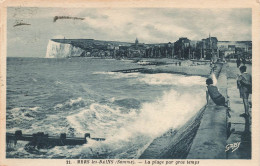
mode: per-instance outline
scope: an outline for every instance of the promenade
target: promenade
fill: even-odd
[[[223,106],[218,106],[210,99],[208,104],[205,110],[195,137],[193,140],[192,145],[187,156],[187,159],[226,159],[226,155],[225,151],[227,136],[227,108]],[[227,68],[227,64],[217,63],[214,72],[218,79],[217,86],[221,94],[227,99],[227,78],[226,74]]]
[[[238,145],[237,149],[232,152],[232,149],[228,150],[227,153],[227,158],[230,159],[251,159],[251,123],[249,119],[245,119],[244,117],[240,117],[239,115],[245,112],[244,109],[243,101],[240,97],[239,91],[237,88],[237,82],[236,84],[237,75],[240,74],[239,68],[237,68],[235,63],[228,63],[227,67],[227,71],[228,85],[227,83],[228,91],[227,91],[230,101],[231,112],[230,110],[231,118],[227,121],[230,122],[231,128],[230,126],[231,134],[227,141],[227,146],[231,147],[233,145]],[[251,74],[252,74],[252,66],[250,65],[246,65],[247,67],[247,72]],[[251,96],[250,94],[249,101],[251,101]]]
[[[217,63],[214,72],[218,80],[217,86],[221,94],[227,99],[229,99],[231,118],[228,118],[228,112],[226,107],[222,106],[218,106],[210,99],[209,104],[201,109],[196,116],[195,116],[181,128],[174,132],[168,132],[154,140],[143,153],[139,158],[154,158],[161,159],[165,158],[192,159],[251,159],[251,125],[248,119],[238,116],[244,112],[244,106],[236,83],[237,77],[240,73],[239,68],[236,67],[236,63]],[[247,65],[248,73],[252,73],[251,65]],[[160,70],[167,71],[172,68],[164,68],[160,67]],[[181,70],[184,67],[180,67]]]
[[[251,159],[251,130],[249,118],[239,117],[240,114],[244,113],[244,107],[236,82],[238,73],[240,74],[239,68],[237,68],[235,63],[227,63],[223,65],[220,74],[219,74],[217,86],[219,90],[225,97],[229,99],[231,111],[230,112],[231,118],[228,118],[226,113],[226,108],[222,106],[217,106],[211,101],[207,107],[201,120],[201,123],[193,142],[187,158],[194,159]],[[247,65],[248,71],[251,75],[251,65]]]

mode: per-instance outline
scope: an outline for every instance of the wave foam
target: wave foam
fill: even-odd
[[[140,78],[139,79],[140,82],[143,82],[147,84],[154,85],[171,85],[186,86],[203,85],[205,85],[205,78],[198,76],[187,76],[172,74],[162,73],[158,73],[160,74],[144,74],[144,76]]]
[[[111,76],[116,79],[123,78],[135,78],[143,74],[137,73],[128,73],[114,72],[93,72],[93,74],[100,74],[107,75]]]
[[[114,132],[116,132],[117,128],[121,126],[127,119],[129,115],[130,114],[125,114],[121,113],[120,107],[117,107],[113,108],[107,105],[103,105],[98,103],[92,103],[88,109],[82,109],[79,113],[68,116],[67,119],[70,125],[74,128],[79,132],[83,133],[86,132],[90,132],[97,136],[105,136],[109,135]],[[130,111],[134,113],[130,113],[131,115],[135,114],[135,111]]]
[[[140,83],[144,83],[150,85],[170,85],[185,86],[204,85],[205,85],[205,78],[198,76],[187,76],[175,74],[164,73],[150,74],[134,73],[130,73],[110,72],[95,72],[92,74],[102,74],[111,76],[116,79],[123,78],[137,78],[137,79]]]
[[[11,119],[7,119],[7,121],[9,120],[13,120],[18,119],[16,120],[20,120],[21,116],[23,119],[30,120],[31,120],[35,118],[37,113],[36,112],[41,108],[39,107],[17,107],[19,108],[14,108],[10,110],[10,114],[16,119]]]
[[[191,94],[188,92],[180,93],[173,90],[164,94],[162,98],[153,103],[145,103],[142,107],[140,113],[131,123],[126,125],[125,127],[120,129],[116,136],[114,136],[109,140],[114,140],[115,138],[125,140],[137,134],[141,134],[148,135],[152,137],[158,136],[164,132],[171,128],[176,128],[186,123],[190,118],[196,114],[205,103],[205,98],[203,90],[198,94]],[[186,103],[189,102],[189,104]]]
[[[84,110],[78,114],[67,117],[67,118],[71,125],[82,132],[86,132],[87,131],[93,133],[98,136],[103,136],[107,139],[103,142],[98,142],[82,147],[80,153],[89,157],[90,156],[97,153],[105,155],[105,158],[138,158],[145,147],[155,138],[161,135],[170,129],[175,129],[183,125],[200,110],[205,103],[205,94],[203,88],[193,93],[187,90],[180,91],[170,90],[169,92],[165,92],[162,97],[151,103],[143,103],[138,114],[134,111],[129,112],[129,114],[122,114],[118,108],[112,108],[106,105],[92,104],[89,109]]]
[[[85,106],[85,104],[84,100],[80,97],[76,99],[71,99],[68,101],[62,104],[57,104],[55,107],[54,105],[54,109],[63,109],[75,107],[81,107]]]

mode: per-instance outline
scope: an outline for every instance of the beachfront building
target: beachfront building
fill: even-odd
[[[242,58],[251,59],[252,57],[252,41],[219,41],[218,43],[218,47],[220,51],[224,54],[224,57],[231,59],[235,59]]]
[[[201,41],[191,40],[190,41],[189,55],[189,59],[201,59],[201,46],[202,42]]]
[[[205,42],[201,41],[200,40],[197,44],[196,52],[197,54],[196,55],[197,59],[204,59],[205,55],[205,51],[204,50],[205,46]]]
[[[124,51],[126,51],[124,55],[126,55],[127,58],[141,58],[145,56],[146,50],[145,52],[146,48],[146,47],[144,43],[139,43],[138,39],[136,37],[135,43],[133,44]]]
[[[168,58],[174,58],[174,44],[170,42],[169,42],[165,44],[165,57]]]
[[[209,34],[209,37],[205,39],[202,39],[202,45],[201,43],[202,48],[201,49],[202,55],[202,59],[211,60],[216,62],[219,57],[219,52],[217,44],[218,43],[218,39],[215,37],[211,37]]]
[[[145,57],[148,58],[174,58],[174,45],[170,42],[166,43],[152,44],[147,44],[146,47],[146,53]]]
[[[174,52],[176,56],[176,58],[181,59],[201,59],[202,55],[203,42],[194,40],[189,40],[188,38],[184,37],[182,37],[174,43]],[[204,55],[203,56],[204,58]]]
[[[112,47],[109,45],[108,44],[108,49],[110,50],[112,57],[117,59],[124,58],[173,58],[174,56],[174,46],[171,42],[165,43],[153,44],[149,44],[139,43],[139,40],[136,38],[135,42],[133,44],[129,45],[124,45],[126,44],[119,45],[118,49],[115,48],[117,47]]]
[[[190,40],[186,37],[182,37],[178,39],[174,44],[174,52],[177,58],[180,59],[189,59],[190,47]]]
[[[215,37],[211,37],[209,34],[209,37],[200,41],[192,40],[190,40],[186,37],[182,37],[177,40],[174,44],[174,52],[177,58],[180,59],[201,59],[217,61],[218,59],[223,57],[220,51],[219,51],[217,43],[218,43],[218,39]]]

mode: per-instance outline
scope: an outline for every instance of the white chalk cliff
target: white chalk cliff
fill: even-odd
[[[70,44],[56,42],[52,40],[49,40],[47,48],[46,57],[47,58],[58,58],[75,57],[80,56],[84,51],[84,50],[78,47],[76,47]]]

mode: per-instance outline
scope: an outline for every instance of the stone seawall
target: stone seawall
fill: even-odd
[[[198,113],[183,126],[177,130],[173,131],[170,130],[154,140],[139,158],[142,159],[185,159],[187,156],[191,146],[193,139],[200,124],[200,122],[206,107],[204,106]]]
[[[216,106],[211,100],[209,105],[204,107],[191,119],[183,126],[177,130],[173,131],[169,131],[154,140],[143,153],[140,157],[140,159],[169,159],[204,158],[225,158],[226,132],[226,109],[221,106]],[[218,79],[218,86],[221,93],[225,95],[226,93],[226,78],[225,76],[226,66],[220,63],[216,65],[217,67],[215,71],[215,74]]]
[[[193,141],[191,148],[187,157],[189,159],[226,159],[226,154],[225,149],[227,137],[227,112],[225,107],[223,106],[219,106],[215,105],[211,100],[209,104],[206,108],[196,135]],[[219,75],[218,82],[217,86],[220,92],[223,96],[227,97],[227,85],[226,68],[226,64],[223,64],[223,66]]]

